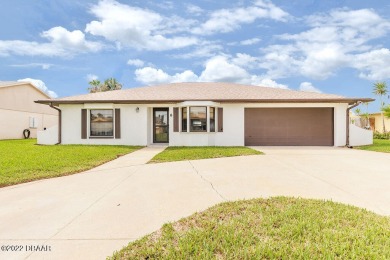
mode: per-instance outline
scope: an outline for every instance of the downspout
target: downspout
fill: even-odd
[[[61,111],[62,113],[61,109],[57,108],[52,105],[52,104],[51,102],[49,106],[54,109],[58,111],[59,113],[58,129],[58,143],[56,143],[56,145],[61,143],[61,120],[62,122],[61,117],[62,114]]]
[[[347,108],[346,119],[346,147],[351,148],[353,147],[351,146],[350,145],[350,132],[349,134],[350,115],[349,117],[350,110],[356,107],[362,103],[361,101],[358,101],[354,103],[354,104]]]

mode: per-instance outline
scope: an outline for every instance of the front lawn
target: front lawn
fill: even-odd
[[[357,147],[355,148],[363,150],[380,152],[390,153],[390,140],[388,139],[374,139],[373,144],[374,145],[370,145]]]
[[[166,224],[159,230],[132,243],[113,255],[110,259],[390,259],[390,218],[377,215],[371,212],[355,207],[327,201],[279,197],[268,199],[258,199],[243,201],[223,203],[174,223]]]
[[[262,154],[262,153],[253,149],[246,147],[168,147],[162,152],[158,154],[148,162],[151,163],[168,162],[173,161],[192,160],[212,158],[229,157],[234,156],[251,155]]]
[[[0,187],[41,179],[66,175],[87,170],[116,158],[119,156],[132,152],[141,147],[123,146],[108,146],[86,145],[64,145],[46,146],[36,145],[36,139],[28,139],[26,140],[4,140],[0,141]]]

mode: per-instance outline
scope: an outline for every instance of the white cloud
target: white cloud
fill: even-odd
[[[87,74],[86,78],[88,82],[92,81],[93,80],[97,80],[98,78],[98,76],[94,74]]]
[[[41,33],[41,37],[46,38],[50,42],[43,43],[15,40],[4,40],[0,41],[0,56],[8,56],[12,54],[17,55],[40,56],[71,56],[76,53],[91,52],[97,52],[103,48],[103,44],[98,42],[86,41],[84,33],[78,30],[69,31],[62,27],[54,27]]]
[[[144,66],[144,61],[143,61],[139,59],[129,59],[127,63],[129,65],[135,66],[136,67],[140,67]]]
[[[198,6],[191,4],[187,4],[186,9],[187,13],[188,13],[192,15],[198,16],[202,14],[204,11],[203,9]]]
[[[223,46],[219,44],[205,41],[198,44],[197,44],[195,48],[187,52],[184,52],[179,54],[171,55],[175,58],[186,59],[198,58],[196,59],[207,57],[211,57],[223,51]]]
[[[260,42],[262,40],[259,38],[252,38],[250,39],[245,40],[241,41],[240,40],[240,45],[244,45],[248,46],[249,45],[253,45]]]
[[[169,10],[174,8],[174,3],[171,1],[159,1],[157,2],[153,2],[153,6],[154,5],[162,9]]]
[[[192,71],[188,70],[185,71],[181,73],[177,73],[173,75],[170,75],[164,72],[163,70],[150,67],[143,67],[145,68],[137,69],[135,72],[137,82],[138,81],[148,85],[153,85],[165,83],[176,82],[194,82],[198,81],[198,76],[193,73]]]
[[[261,40],[260,38],[254,37],[256,38],[245,39],[247,40],[238,41],[227,43],[227,45],[234,46],[248,46],[256,44],[260,42]]]
[[[181,73],[177,73],[173,75],[170,75],[162,70],[150,67],[144,67],[135,71],[135,79],[138,81],[148,85],[152,85],[175,82],[234,82],[243,84],[247,84],[280,88],[287,89],[288,85],[280,84],[269,78],[267,78],[263,75],[259,75],[251,74],[240,66],[234,63],[233,59],[223,55],[218,55],[208,60],[204,65],[204,69],[199,76],[189,69]]]
[[[72,50],[84,52],[85,51],[90,51],[94,52],[99,51],[103,46],[99,43],[88,41],[85,38],[84,33],[79,30],[69,31],[62,27],[54,27],[49,30],[42,33],[41,36],[49,40],[56,46],[65,50]]]
[[[369,41],[381,37],[390,32],[390,23],[381,17],[371,9],[352,10],[344,9],[337,9],[324,14],[315,15],[305,18],[310,29],[296,34],[285,34],[278,36],[282,40],[290,41],[290,43],[277,45],[272,45],[262,49],[264,55],[260,67],[268,70],[268,75],[277,78],[300,74],[306,77],[323,80],[333,75],[338,69],[346,67],[355,68],[360,70],[360,76],[364,78],[379,80],[390,76],[389,72],[382,67],[376,66],[375,64],[385,64],[389,61],[385,50],[375,50],[376,47],[368,45]],[[375,58],[375,62],[370,61],[367,57]],[[358,59],[361,64],[356,64]],[[377,55],[381,53],[384,55]]]
[[[167,37],[166,34],[178,33],[188,31],[189,26],[195,21],[183,19],[179,17],[165,17],[155,12],[148,10],[119,3],[113,0],[101,0],[97,5],[93,5],[90,12],[98,18],[98,21],[92,21],[86,25],[85,31],[96,36],[102,36],[106,39],[113,42],[119,42],[121,46],[126,46],[138,49],[152,50],[159,51],[181,48],[193,45],[199,42],[197,38],[190,36],[181,36]]]
[[[51,97],[53,98],[57,98],[59,96],[53,91],[49,90],[45,84],[42,80],[29,78],[24,78],[26,79],[20,79],[16,81],[21,82],[28,82],[35,86],[35,87],[39,89],[43,92],[47,94]]]
[[[285,89],[288,89],[289,87],[287,85],[278,83],[275,81],[271,79],[262,77],[260,76],[255,76],[255,75],[251,77],[251,84],[254,85],[269,87]]]
[[[248,72],[244,69],[234,64],[229,62],[227,57],[219,55],[221,56],[216,56],[208,60],[205,65],[205,69],[203,71],[200,76],[200,81],[205,81],[207,82],[211,81],[230,82],[238,82],[245,78],[248,78],[249,76]]]
[[[26,64],[14,64],[9,66],[14,67],[26,68],[30,67],[39,67],[44,70],[50,69],[53,65],[54,64],[44,63],[30,63]]]
[[[260,61],[259,58],[243,53],[237,53],[235,57],[231,59],[231,62],[241,67],[248,68],[257,68]]]
[[[204,34],[225,33],[233,31],[240,28],[241,24],[248,24],[252,23],[258,19],[270,19],[280,21],[286,21],[289,14],[273,4],[271,2],[259,0],[251,6],[247,7],[243,7],[231,9],[222,9],[212,12],[209,19],[198,27],[193,29],[193,33],[198,34]]]
[[[300,92],[301,91],[310,92],[322,93],[322,91],[312,85],[312,83],[308,82],[302,82],[299,87]]]
[[[390,77],[390,50],[386,48],[381,48],[383,49],[374,50],[357,55],[356,54],[351,66],[359,70],[360,72],[359,77],[366,79],[375,81],[389,79]]]

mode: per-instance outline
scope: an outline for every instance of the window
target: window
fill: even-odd
[[[207,108],[205,107],[190,107],[190,131],[193,132],[206,132],[207,130]]]
[[[215,132],[215,109],[214,107],[210,107],[210,132]]]
[[[90,136],[98,136],[96,137],[103,136],[101,137],[109,136],[113,136],[113,110],[111,109],[103,109],[101,110],[90,110]]]
[[[183,107],[182,110],[182,132],[187,132],[187,107]]]

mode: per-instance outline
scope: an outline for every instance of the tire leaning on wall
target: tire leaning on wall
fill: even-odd
[[[24,129],[23,132],[24,139],[28,139],[30,137],[30,133],[31,134],[29,129]]]

